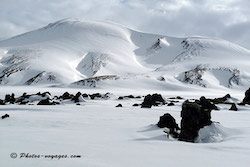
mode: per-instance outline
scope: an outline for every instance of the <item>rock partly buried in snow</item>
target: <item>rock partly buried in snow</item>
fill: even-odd
[[[119,95],[118,100],[128,99],[141,98],[141,96],[137,96],[130,95],[126,96],[120,96]]]
[[[180,97],[182,96],[179,96],[175,97],[171,97],[167,99],[177,99],[181,100],[185,98]]]
[[[0,98],[0,105],[5,105],[5,104],[4,100],[1,100]]]
[[[229,110],[236,111],[238,111],[238,109],[235,103],[234,102]]]
[[[123,107],[122,104],[119,104],[115,107]]]
[[[158,106],[160,104],[164,105],[165,103],[165,101],[160,94],[152,94],[154,95],[147,94],[149,95],[145,96],[143,103],[141,104],[141,108],[151,108],[153,106]]]
[[[245,98],[244,96],[243,103],[245,104],[249,104],[250,106],[250,87],[245,93]]]
[[[77,93],[76,94],[72,99],[72,101],[76,102],[74,103],[84,102],[84,100],[81,93],[79,92]]]
[[[10,116],[7,114],[4,115],[0,118],[4,119]]]
[[[225,95],[224,97],[218,98],[213,99],[212,102],[216,104],[223,104],[227,103],[227,100],[231,98],[230,94]]]
[[[93,100],[97,98],[102,98],[102,95],[99,93],[95,93],[93,94],[89,94],[89,97]]]
[[[42,99],[44,100],[39,101],[37,105],[55,105],[60,103],[53,101],[48,98],[46,99]]]
[[[208,100],[204,97],[201,97],[200,100],[196,100],[196,102],[193,102],[185,101],[182,106],[181,117],[182,117],[181,124],[181,132],[178,140],[190,142],[194,142],[195,138],[199,135],[198,134],[199,129],[207,125],[209,125],[212,123],[211,118],[211,112],[213,108],[213,104]]]
[[[174,118],[168,113],[167,113],[162,116],[160,118],[159,122],[157,124],[158,127],[161,128],[168,128],[169,130],[169,134],[175,138],[177,138],[179,136],[179,132],[178,134],[177,130],[181,130],[180,129]]]
[[[61,96],[59,97],[64,100],[69,99],[71,99],[75,96],[71,94],[70,94],[67,92],[66,92]]]
[[[135,107],[139,106],[141,105],[136,103],[131,106]]]
[[[15,100],[15,95],[13,92],[11,95],[7,94],[5,96],[5,101],[4,99],[5,103],[7,103],[14,104],[16,99]]]
[[[172,102],[171,102],[166,106],[173,106],[176,105]]]

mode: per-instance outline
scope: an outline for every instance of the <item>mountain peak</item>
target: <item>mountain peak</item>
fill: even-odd
[[[148,34],[134,31],[117,24],[99,21],[93,21],[70,18],[58,21],[50,24],[40,29],[29,32],[6,40],[0,41],[0,83],[4,85],[21,85],[29,83],[29,85],[40,84],[63,84],[80,83],[76,81],[93,82],[100,82],[104,85],[108,84],[123,85],[134,83],[147,87],[192,87],[196,85],[204,87],[227,88],[231,88],[246,87],[250,81],[250,75],[248,72],[248,66],[250,62],[250,51],[227,41],[206,37],[173,38],[161,35]],[[158,79],[164,77],[164,82]]]

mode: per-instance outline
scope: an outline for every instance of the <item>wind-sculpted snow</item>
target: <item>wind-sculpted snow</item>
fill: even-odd
[[[250,82],[250,73],[248,72],[250,60],[250,51],[232,43],[223,40],[205,37],[196,37],[178,38],[142,33],[129,29],[117,24],[98,21],[91,21],[76,19],[66,19],[48,25],[48,26],[8,39],[0,41],[0,80],[2,85],[51,85],[55,86],[62,85],[72,85],[72,83],[85,83],[76,85],[80,85],[93,87],[93,84],[86,83],[94,77],[99,78],[98,85],[96,81],[94,87],[102,87],[102,85],[114,87],[133,87],[140,84],[142,89],[153,89],[156,87],[162,88],[163,87],[171,89],[175,86],[186,88],[190,88],[195,85],[199,87],[222,88],[247,88]],[[108,78],[104,76],[118,76],[127,80]],[[204,68],[197,70],[199,66]]]
[[[210,125],[206,126],[203,128],[199,130],[199,132],[198,136],[195,141],[197,143],[210,143],[221,142],[229,139],[234,137],[234,136],[239,134],[241,132],[238,130],[232,129],[223,127],[223,126],[218,123],[213,123]]]

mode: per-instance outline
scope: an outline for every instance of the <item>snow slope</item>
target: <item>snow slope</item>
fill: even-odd
[[[248,71],[248,66],[250,62],[250,51],[227,41],[205,37],[174,38],[160,35],[148,34],[135,31],[113,23],[75,19],[67,19],[50,24],[43,28],[20,35],[15,37],[0,41],[0,83],[3,85],[30,85],[85,86],[106,88],[111,86],[114,87],[134,87],[138,85],[142,88],[146,89],[163,88],[169,88],[178,87],[175,89],[193,88],[197,86],[213,88],[236,88],[245,89],[250,84],[250,74]]]

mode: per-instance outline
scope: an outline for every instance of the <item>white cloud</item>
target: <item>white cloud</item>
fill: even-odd
[[[0,13],[0,37],[7,36],[12,36],[24,32],[39,28],[48,24],[48,23],[63,19],[72,17],[99,20],[107,20],[117,22],[131,28],[142,31],[180,37],[194,35],[201,35],[221,38],[235,42],[250,49],[250,33],[249,29],[250,21],[250,1],[246,0],[101,0],[103,1],[97,0],[0,0],[0,4],[1,8]]]

